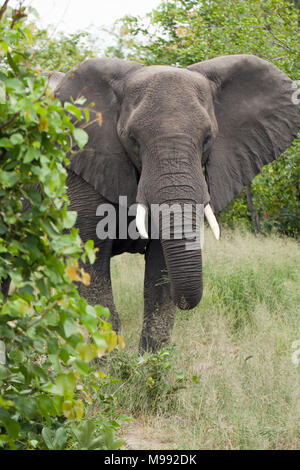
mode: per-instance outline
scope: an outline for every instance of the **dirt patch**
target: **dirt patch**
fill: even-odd
[[[126,424],[123,429],[122,436],[126,441],[128,443],[121,449],[126,450],[167,450],[176,449],[176,445],[170,441],[170,437],[168,433],[167,435],[165,430],[161,428],[156,428],[147,423],[135,420],[131,422]]]

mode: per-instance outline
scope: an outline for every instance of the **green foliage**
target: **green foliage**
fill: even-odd
[[[87,58],[95,57],[98,51],[95,48],[92,38],[88,32],[81,32],[70,34],[65,34],[61,32],[55,35],[55,37],[49,37],[47,30],[42,30],[36,29],[34,25],[32,25],[33,30],[36,30],[35,39],[35,43],[32,48],[33,64],[46,70],[58,70],[62,72],[66,72]]]
[[[174,65],[182,67],[201,61],[223,55],[241,53],[254,54],[273,63],[295,80],[300,80],[300,55],[299,2],[291,2],[283,0],[215,0],[211,1],[185,0],[172,0],[163,2],[145,18],[126,17],[117,22],[113,33],[116,39],[116,45],[107,49],[107,54],[142,62],[147,65],[156,64]],[[300,145],[299,137],[286,153],[275,163],[264,168],[262,174],[255,177],[252,187],[255,203],[261,217],[263,230],[268,231],[276,229],[285,234],[294,236],[299,235],[300,203],[299,186],[300,164]],[[237,223],[251,227],[251,219],[244,192],[240,197],[236,198],[220,216],[222,223],[231,227]]]
[[[285,155],[271,165],[263,168],[262,173],[255,178],[252,185],[254,196],[254,202],[261,217],[263,229],[268,232],[274,229],[286,235],[297,237],[300,233],[300,138],[299,134],[291,146],[285,153]]]
[[[29,52],[36,38],[26,25],[24,9],[20,19],[19,12],[8,8],[0,19],[0,261],[0,285],[11,278],[13,285],[8,295],[0,294],[0,338],[1,342],[0,385],[0,447],[15,449],[61,449],[70,447],[70,438],[73,448],[117,448],[123,443],[115,440],[114,435],[119,423],[106,418],[105,414],[90,418],[88,412],[91,404],[102,388],[105,377],[90,366],[90,361],[113,349],[117,344],[117,337],[107,320],[109,311],[101,306],[90,306],[80,297],[73,281],[89,284],[89,275],[79,268],[78,259],[88,257],[91,262],[95,259],[94,245],[89,241],[83,249],[78,230],[73,227],[76,220],[76,213],[67,211],[66,178],[67,152],[71,154],[75,151],[72,134],[80,148],[87,142],[87,133],[82,129],[76,129],[68,116],[67,111],[48,89],[46,79],[34,71]],[[79,118],[86,116],[86,109],[76,109]],[[88,428],[88,438],[83,438],[84,430]],[[87,343],[87,329],[92,341]],[[75,108],[76,102],[68,105]]]
[[[114,437],[116,427],[119,427],[119,422],[113,420],[108,423],[102,423],[100,424],[91,420],[85,421],[78,426],[73,429],[73,435],[75,439],[78,443],[81,450],[105,450],[107,449],[114,450],[118,449],[126,443],[123,439],[115,440],[115,435]],[[99,436],[95,438],[95,434]]]
[[[114,377],[118,377],[119,382],[115,385],[109,383],[108,388],[116,400],[116,405],[127,409],[134,414],[140,413],[171,412],[178,400],[178,391],[186,388],[186,385],[188,381],[183,372],[179,372],[174,369],[173,364],[175,355],[175,350],[170,350],[164,349],[155,354],[146,353],[142,356],[126,352],[122,352],[112,356],[108,364],[108,371]],[[196,382],[196,377],[193,377],[193,382]]]

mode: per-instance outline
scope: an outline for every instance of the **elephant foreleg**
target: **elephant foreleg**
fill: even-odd
[[[86,299],[90,305],[100,304],[106,307],[110,310],[110,321],[114,330],[117,332],[120,330],[120,321],[114,304],[112,291],[110,271],[110,261],[112,254],[113,240],[108,239],[102,240],[98,239],[96,232],[96,226],[100,219],[96,215],[96,210],[99,205],[108,202],[87,183],[73,172],[69,171],[67,180],[68,192],[70,199],[70,204],[69,209],[77,211],[77,218],[76,225],[79,229],[80,236],[83,241],[94,240],[94,245],[98,250],[95,261],[93,265],[87,263],[83,266],[86,272],[90,273],[90,285],[86,286],[79,284],[79,289],[80,295]]]
[[[107,240],[107,242],[102,244],[101,248],[99,250],[95,263],[92,265],[88,263],[83,266],[86,272],[88,272],[90,276],[90,283],[87,287],[80,283],[78,288],[80,295],[86,299],[90,305],[94,305],[99,304],[109,309],[110,313],[109,321],[112,325],[113,329],[117,334],[120,330],[121,326],[119,317],[114,304],[112,290],[110,271],[110,266],[111,250],[112,244],[110,240]]]
[[[154,352],[160,349],[169,343],[174,325],[175,313],[176,308],[171,298],[170,288],[165,261],[160,241],[158,240],[152,240],[147,247],[145,258],[146,264],[145,268],[144,291],[144,319],[139,349],[141,353],[148,351]]]

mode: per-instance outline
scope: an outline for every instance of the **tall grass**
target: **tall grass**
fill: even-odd
[[[226,232],[217,244],[207,232],[203,257],[204,294],[200,305],[192,311],[177,311],[176,321],[170,355],[157,356],[152,363],[151,355],[141,366],[137,350],[142,321],[143,303],[143,257],[139,255],[123,255],[114,259],[112,269],[115,300],[122,320],[126,349],[119,357],[112,360],[111,366],[124,384],[116,393],[120,411],[133,415],[135,420],[130,431],[131,435],[138,429],[134,442],[134,448],[156,448],[203,449],[292,449],[300,447],[300,367],[292,362],[292,342],[300,339],[300,248],[295,240],[280,237],[257,238],[248,233]],[[156,441],[147,440],[149,433],[155,434]],[[164,445],[166,434],[169,441]],[[127,369],[126,379],[122,375]]]

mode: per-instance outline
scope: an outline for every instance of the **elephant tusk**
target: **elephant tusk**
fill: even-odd
[[[142,238],[144,238],[148,239],[148,235],[145,223],[146,222],[147,212],[147,208],[145,205],[138,203],[137,207],[136,220],[136,225],[140,235],[141,235]]]
[[[204,213],[207,220],[209,224],[216,239],[219,240],[220,236],[220,230],[219,225],[214,214],[210,205],[208,203],[204,209]]]

